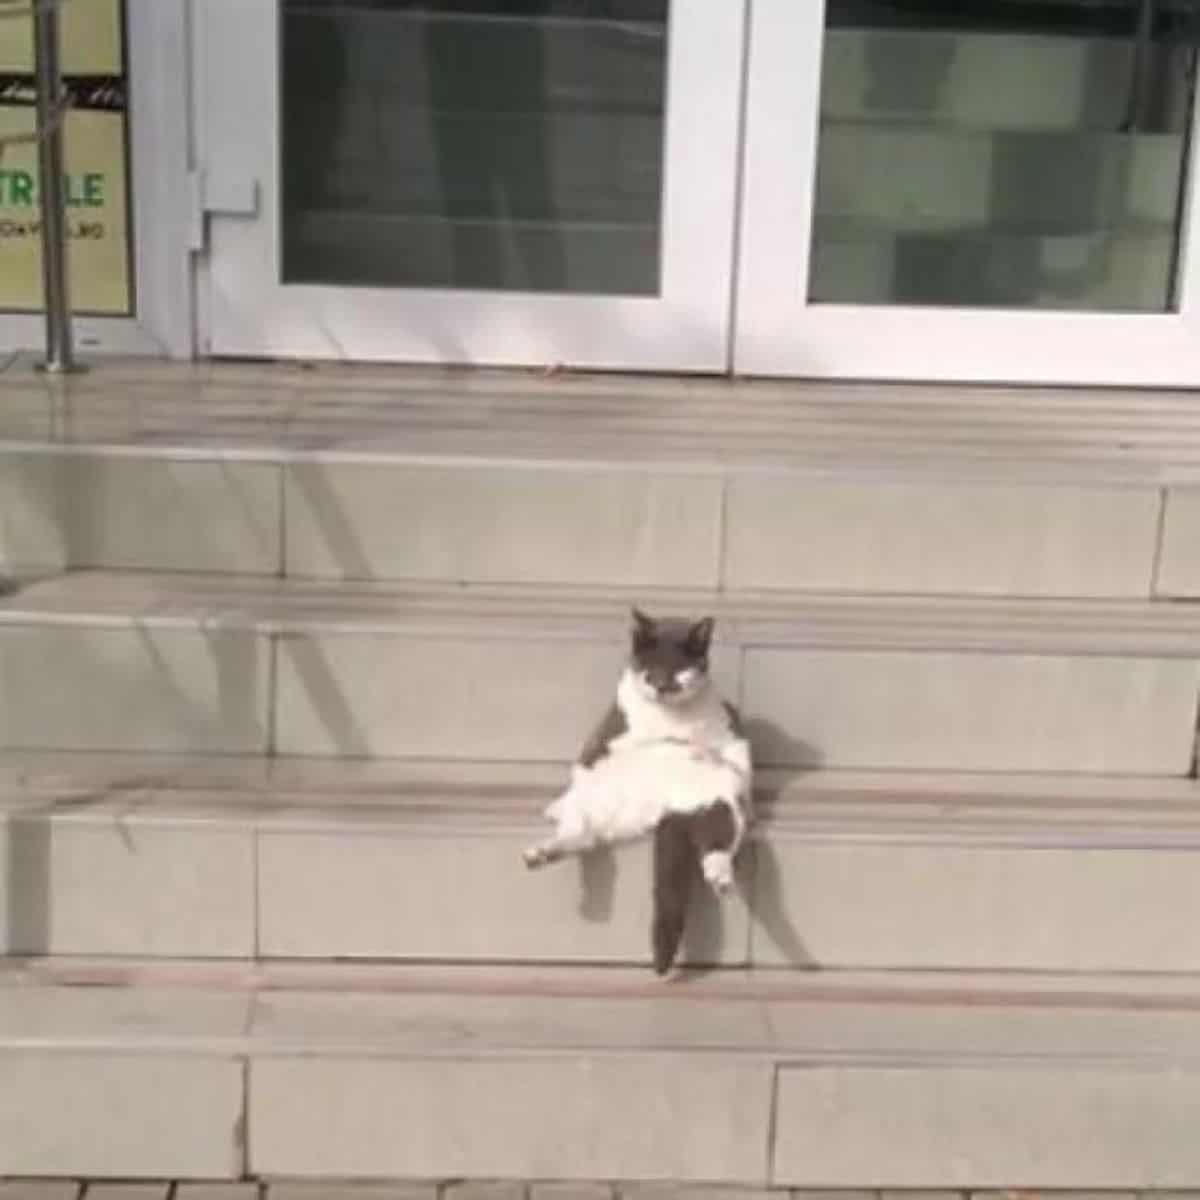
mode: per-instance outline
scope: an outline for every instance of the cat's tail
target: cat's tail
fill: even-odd
[[[673,813],[664,817],[655,828],[653,863],[653,901],[652,942],[654,969],[658,975],[665,975],[673,964],[684,930],[688,903],[695,874],[695,854],[690,819],[686,814]]]

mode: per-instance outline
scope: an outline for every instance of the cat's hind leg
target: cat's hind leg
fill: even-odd
[[[659,975],[665,975],[673,964],[684,931],[694,869],[693,852],[693,838],[689,817],[681,814],[668,814],[657,825],[654,836],[653,865],[653,912],[651,934],[654,970]]]
[[[567,801],[568,797],[564,796],[558,803],[556,809],[556,829],[550,837],[527,848],[523,853],[523,859],[527,868],[536,869],[560,861],[564,858],[585,853],[596,846],[598,839],[593,829],[582,818]]]
[[[523,852],[523,859],[528,869],[536,869],[560,861],[564,858],[583,854],[595,848],[598,840],[591,834],[564,835],[556,833],[549,838],[526,848]]]

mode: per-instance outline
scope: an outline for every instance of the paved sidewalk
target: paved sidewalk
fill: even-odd
[[[999,1191],[901,1190],[761,1190],[719,1186],[681,1186],[665,1184],[565,1183],[502,1181],[396,1182],[294,1181],[258,1183],[139,1182],[135,1183],[37,1179],[33,1180],[0,1180],[0,1200],[1148,1200],[1200,1200],[1200,1191],[1143,1192],[1112,1190]]]

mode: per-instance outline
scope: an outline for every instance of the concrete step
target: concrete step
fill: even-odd
[[[1200,677],[1200,611],[1190,606],[1131,602],[1008,601],[732,593],[308,583],[209,576],[80,572],[29,583],[0,603],[0,748],[562,762],[571,759],[610,701],[624,658],[631,601],[658,612],[713,612],[720,623],[712,670],[723,692],[744,710],[760,765],[840,768],[1064,772],[1185,776],[1191,772]]]
[[[813,1187],[958,1187],[1191,1188],[1200,1182],[1200,1002],[1194,979],[1073,976],[881,975],[693,977],[654,986],[639,972],[507,968],[502,970],[322,967],[232,969],[216,966],[50,963],[11,966],[0,974],[0,1173],[169,1178],[611,1179]]]
[[[1155,594],[1200,596],[1200,397],[1184,393],[745,383],[367,369],[99,364],[88,375],[52,389],[24,362],[6,370],[0,418],[0,570],[57,570],[64,567],[213,572],[310,578],[646,588],[670,587],[1007,596],[1148,598]]]
[[[11,954],[243,959],[344,959],[612,963],[647,966],[651,886],[647,847],[642,844],[531,875],[522,868],[519,852],[541,831],[540,809],[565,777],[565,767],[478,763],[385,763],[7,755],[0,762],[0,950]],[[1200,788],[1194,780],[838,773],[767,772],[760,781],[761,822],[739,859],[739,888],[723,905],[701,890],[690,919],[683,961],[717,966],[877,969],[1194,972],[1200,970],[1200,939],[1193,916],[1200,904]]]
[[[1043,131],[1117,130],[1127,121],[1135,67],[1133,39],[877,29],[835,29],[826,31],[823,55],[821,107],[823,115],[834,120],[906,121],[981,129]],[[1186,82],[1187,48],[1157,45],[1152,67],[1157,128],[1183,128],[1188,110]]]

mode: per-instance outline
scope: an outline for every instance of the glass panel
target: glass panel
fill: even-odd
[[[668,0],[283,0],[283,280],[292,283],[655,295],[659,289]]]
[[[825,36],[817,194],[809,286],[816,302],[1163,312],[1173,309],[1199,20],[1195,0],[829,0]]]

